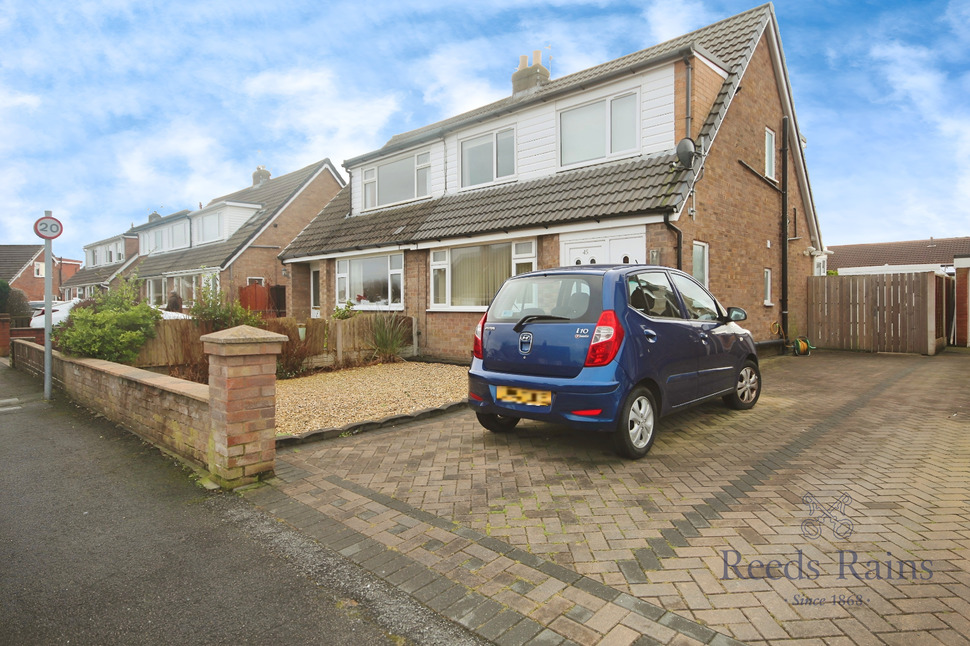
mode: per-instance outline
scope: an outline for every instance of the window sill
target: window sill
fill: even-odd
[[[441,306],[437,307],[425,309],[427,313],[483,313],[487,311],[488,307],[486,306],[474,306],[452,307],[446,307]]]
[[[766,307],[773,307],[775,306],[774,303],[767,301],[766,301],[762,304]]]

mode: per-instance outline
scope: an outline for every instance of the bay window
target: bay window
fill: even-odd
[[[638,139],[638,98],[636,93],[627,93],[560,112],[560,165],[565,166],[599,159],[603,159],[635,151],[639,148]]]
[[[423,197],[430,194],[430,153],[422,152],[362,170],[363,208],[368,209]]]
[[[534,270],[536,262],[536,245],[534,240],[526,240],[431,250],[431,308],[486,307],[505,280],[511,276]]]
[[[513,175],[515,171],[515,156],[514,131],[512,128],[476,137],[461,142],[461,186],[466,187],[493,182],[497,179]]]
[[[336,260],[336,304],[340,306],[350,301],[357,307],[362,309],[377,308],[387,308],[400,309],[403,304],[403,254],[398,253],[387,255],[341,259]]]

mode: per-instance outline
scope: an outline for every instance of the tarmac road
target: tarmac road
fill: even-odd
[[[483,642],[309,538],[262,514],[236,495],[207,491],[193,482],[193,473],[126,431],[63,400],[42,401],[42,384],[0,364],[0,644],[237,644],[260,643],[346,645],[397,644],[479,644]]]

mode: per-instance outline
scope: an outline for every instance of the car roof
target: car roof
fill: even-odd
[[[612,264],[578,265],[566,266],[537,270],[512,277],[517,279],[525,277],[564,274],[603,275],[615,271],[625,271],[633,269],[670,271],[679,272],[675,268],[657,265],[637,264],[627,264],[617,263]]]

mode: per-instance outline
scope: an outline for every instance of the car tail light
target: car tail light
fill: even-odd
[[[597,416],[602,414],[602,409],[587,409],[583,410],[579,410],[571,411],[572,415],[583,416]]]
[[[614,311],[605,309],[600,316],[594,331],[585,363],[585,367],[594,367],[606,365],[612,361],[618,352],[624,336],[623,330]]]
[[[487,317],[487,312],[481,319],[476,328],[473,347],[473,356],[478,359],[483,359],[483,348],[482,341],[484,325]]]

